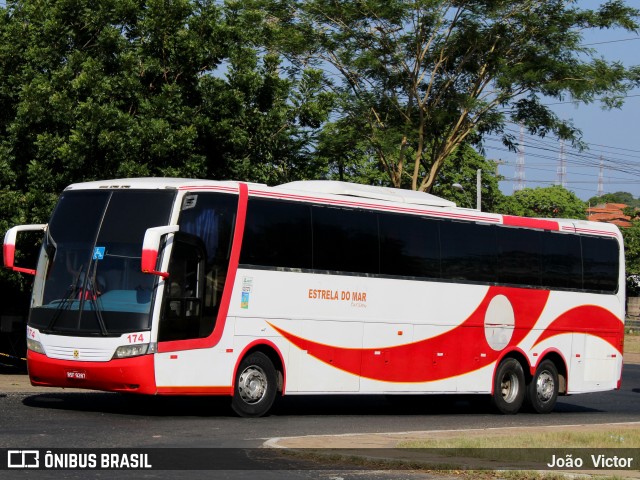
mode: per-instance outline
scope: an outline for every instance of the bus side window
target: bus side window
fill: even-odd
[[[498,255],[497,240],[497,226],[467,222],[447,221],[442,223],[440,229],[442,278],[457,281],[492,282],[497,281],[497,259]]]
[[[583,288],[587,290],[605,292],[616,292],[618,288],[619,266],[619,259],[620,255],[618,243],[614,238],[606,238],[581,236],[583,267]]]
[[[204,287],[204,273],[205,257],[204,250],[195,237],[176,233],[168,270],[169,276],[166,281],[164,304],[160,325],[158,340],[163,341],[196,338],[201,337],[202,309],[202,302]]]
[[[582,281],[582,269],[581,246],[580,237],[563,233],[545,231],[543,234],[542,251],[543,258],[542,267],[542,286],[552,289],[557,288],[581,290],[583,286]]]

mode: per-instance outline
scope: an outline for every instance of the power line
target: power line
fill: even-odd
[[[570,104],[581,103],[581,101],[579,100],[574,100],[572,101],[557,102],[551,103],[545,103],[541,105],[548,106]],[[633,94],[631,95],[617,95],[612,97],[612,98],[619,99],[626,99],[631,98],[640,97],[640,94]],[[601,97],[599,98],[593,99],[594,102],[598,101],[602,101],[605,97]]]
[[[640,163],[640,150],[629,149],[618,147],[584,142],[587,147],[594,146],[601,148],[592,150],[598,152],[606,154],[607,158],[611,158],[617,162],[627,162],[627,160],[619,157],[626,157],[637,160],[638,166]],[[530,135],[527,138],[527,145],[533,148],[548,149],[555,152],[557,150],[556,146],[559,139],[555,137],[541,137]],[[591,149],[580,151],[574,148],[573,155],[579,156],[584,158],[599,159],[599,154],[592,153]],[[506,127],[506,131],[514,135],[519,132],[514,128]],[[611,152],[600,149],[618,150],[621,152],[613,152],[614,158]],[[639,155],[632,155],[629,153],[621,153],[623,152],[639,153]],[[491,139],[492,135],[489,135],[487,138]],[[630,162],[632,165],[634,162]]]
[[[528,133],[524,138],[520,133],[520,125],[508,121],[511,126],[504,128],[504,133],[520,139],[516,151],[506,148],[502,141],[502,135],[494,134],[485,137],[485,143],[491,150],[506,152],[517,156],[516,169],[522,152],[526,149],[528,158],[535,160],[528,163],[527,170],[541,172],[552,179],[554,169],[540,167],[556,165],[555,172],[557,177],[561,172],[562,176],[569,187],[574,191],[589,192],[593,195],[606,193],[617,187],[619,191],[629,187],[640,186],[640,150],[585,142],[586,146],[591,148],[582,150],[572,146],[565,146],[562,165],[558,168],[558,139],[553,136],[541,137]],[[554,185],[553,180],[530,179],[526,180],[534,185]],[[501,181],[519,182],[524,174],[516,172],[514,176],[505,176]],[[564,177],[566,165],[572,166],[571,178]],[[513,160],[505,161],[501,160],[501,164],[514,168]],[[574,172],[574,168],[591,169],[593,173],[583,171]],[[625,175],[611,176],[608,172],[618,172]],[[592,184],[592,189],[582,188],[578,186]],[[539,163],[535,161],[540,159],[545,163]],[[557,169],[562,167],[562,172]],[[556,184],[561,180],[556,179]]]
[[[619,39],[606,41],[596,42],[581,45],[584,46],[589,46],[607,44],[614,43],[618,43],[632,41],[640,40],[640,37],[631,37],[633,38]]]

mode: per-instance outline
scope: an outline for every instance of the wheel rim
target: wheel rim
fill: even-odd
[[[514,373],[510,372],[504,374],[501,380],[501,391],[503,400],[507,403],[512,403],[516,398],[518,394],[519,388],[519,383],[517,375]]]
[[[265,395],[268,383],[267,381],[267,377],[263,369],[254,365],[244,369],[240,375],[238,381],[238,391],[243,401],[249,404],[254,404],[260,402]]]
[[[538,399],[542,402],[548,402],[553,396],[555,388],[554,379],[552,375],[547,371],[541,372],[536,381],[536,392]]]

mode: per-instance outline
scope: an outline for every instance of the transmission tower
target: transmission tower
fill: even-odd
[[[517,155],[516,167],[515,176],[514,191],[518,191],[525,188],[525,157],[524,134],[524,127],[521,123],[520,128],[520,134]]]
[[[599,170],[598,181],[597,196],[602,197],[604,193],[604,159],[602,155],[601,154],[599,158],[600,160]]]
[[[557,171],[557,179],[556,184],[566,188],[566,163],[565,146],[564,141],[562,138],[560,141],[560,150]]]

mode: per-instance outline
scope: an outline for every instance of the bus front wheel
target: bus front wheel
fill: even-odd
[[[526,401],[533,409],[536,413],[549,413],[554,409],[558,395],[558,391],[559,385],[557,368],[553,362],[549,360],[544,360],[538,367],[527,389]]]
[[[274,402],[277,391],[277,372],[272,362],[267,355],[261,352],[253,352],[242,360],[237,371],[234,388],[234,393],[231,404],[232,408],[240,417],[259,417],[265,415],[270,409]]]
[[[514,414],[519,411],[523,403],[525,395],[525,381],[523,368],[519,362],[513,358],[507,358],[501,362],[496,372],[494,380],[493,398],[493,402],[496,408],[503,414]]]

